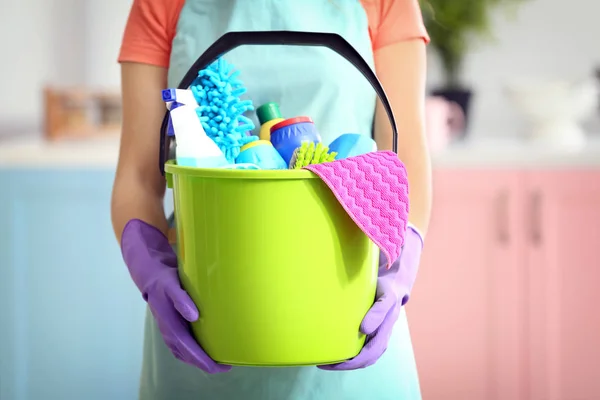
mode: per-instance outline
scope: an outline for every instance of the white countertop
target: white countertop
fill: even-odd
[[[554,148],[530,145],[512,140],[503,141],[487,139],[455,144],[442,153],[432,155],[434,167],[443,168],[564,168],[574,167],[583,168],[589,167],[600,168],[600,137],[590,141],[584,149],[576,151],[561,150]],[[117,135],[105,138],[67,141],[53,143],[38,139],[16,139],[0,141],[0,168],[37,168],[41,167],[92,168],[114,168],[117,164],[119,141]]]
[[[57,141],[53,142],[46,141],[41,138],[8,139],[0,142],[0,168],[11,168],[15,167],[22,168],[56,167],[91,168],[115,168],[117,163],[119,148],[119,136],[110,135],[106,137],[89,139]]]

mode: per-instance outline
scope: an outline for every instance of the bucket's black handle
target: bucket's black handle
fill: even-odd
[[[178,88],[187,90],[196,78],[199,71],[204,69],[217,59],[228,52],[242,45],[275,45],[314,46],[327,47],[342,56],[359,70],[368,81],[376,92],[384,107],[392,127],[393,139],[393,151],[397,153],[398,134],[392,109],[384,90],[375,74],[363,58],[344,38],[337,34],[331,33],[301,32],[293,31],[252,31],[248,32],[229,32],[223,35],[202,54],[191,67],[181,81]],[[164,176],[164,165],[168,157],[170,138],[167,134],[169,115],[167,110],[162,123],[160,135],[160,144],[159,165],[160,171]]]

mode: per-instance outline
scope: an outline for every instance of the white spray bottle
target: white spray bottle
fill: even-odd
[[[171,121],[176,141],[176,147],[175,151],[177,164],[183,166],[207,168],[218,168],[229,164],[224,154],[212,139],[207,136],[201,124],[196,112],[197,105],[185,105],[178,102],[171,103],[170,115]]]

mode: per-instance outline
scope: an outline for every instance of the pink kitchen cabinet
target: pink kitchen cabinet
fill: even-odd
[[[600,171],[568,171],[437,170],[434,175],[434,207],[420,271],[407,309],[424,400],[596,400],[600,398],[600,313],[595,309],[600,303],[600,214]]]
[[[528,283],[527,350],[525,357],[529,374],[527,385],[528,400],[600,400],[600,171],[546,171],[527,174],[527,203],[529,219],[527,223],[528,258],[523,266]]]
[[[451,171],[441,170],[434,173],[434,208],[420,270],[407,310],[424,400],[520,400],[521,356],[519,345],[523,331],[521,322],[525,310],[521,307],[524,291],[519,255],[522,250],[522,240],[514,235],[518,216],[511,211],[518,207],[516,194],[520,184],[520,175],[515,172],[493,171]]]

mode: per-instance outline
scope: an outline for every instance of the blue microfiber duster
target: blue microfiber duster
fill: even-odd
[[[215,142],[225,155],[228,161],[233,163],[239,154],[241,147],[250,142],[258,140],[257,136],[247,135],[247,131],[252,131],[255,127],[252,121],[242,114],[255,109],[251,100],[241,100],[240,98],[247,90],[242,82],[238,78],[240,72],[234,69],[233,65],[226,62],[223,58],[219,58],[205,69],[200,71],[190,87],[199,105],[196,111],[206,134]]]

